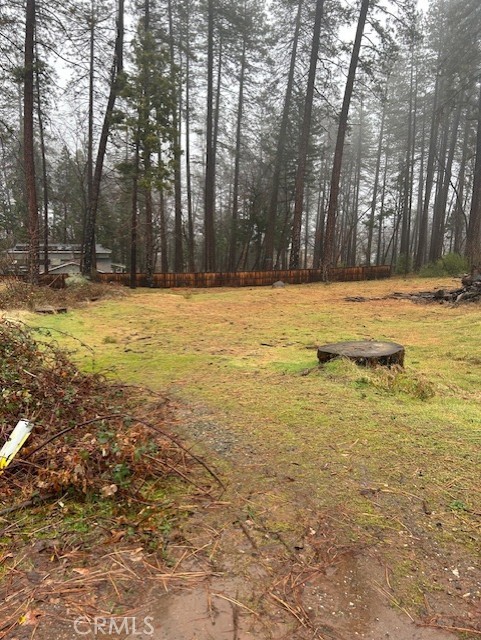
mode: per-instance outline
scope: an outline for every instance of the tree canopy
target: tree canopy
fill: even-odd
[[[97,241],[112,249],[114,259],[133,273],[142,272],[282,268],[329,268],[336,265],[390,264],[400,272],[419,271],[453,253],[465,256],[472,268],[481,267],[481,7],[476,0],[431,0],[424,14],[413,0],[359,0],[349,4],[341,0],[244,0],[234,3],[223,0],[141,0],[124,5],[123,0],[74,0],[67,6],[42,0],[5,4],[0,10],[0,84],[4,98],[0,107],[0,243],[3,251],[20,242],[30,244],[28,272],[32,281],[49,268],[48,247],[51,242],[69,242],[82,245],[82,271],[89,276],[95,272],[95,248]]]

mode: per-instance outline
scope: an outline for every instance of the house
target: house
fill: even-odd
[[[80,273],[81,245],[77,244],[51,243],[48,248],[49,268],[49,272],[54,273],[62,273],[75,274]],[[28,255],[28,244],[16,244],[13,248],[7,251],[7,256],[9,264],[9,272],[20,273],[27,273]],[[111,250],[105,248],[101,245],[97,243],[96,248],[97,271],[101,273],[117,273],[126,271],[125,265],[117,264],[113,264],[111,260]],[[44,263],[44,250],[41,246],[40,251],[40,269],[43,273]]]

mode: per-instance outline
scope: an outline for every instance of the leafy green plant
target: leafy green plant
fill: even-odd
[[[466,511],[468,510],[467,506],[463,501],[459,500],[454,500],[450,503],[449,507],[452,511],[456,511],[460,512],[461,511]]]
[[[434,263],[430,263],[426,265],[420,270],[419,275],[422,277],[440,277],[451,276],[456,277],[462,274],[468,270],[468,264],[466,258],[457,253],[449,253]]]
[[[113,470],[112,477],[115,483],[120,486],[124,486],[129,483],[129,479],[132,474],[131,470],[126,463],[123,462],[116,465]]]

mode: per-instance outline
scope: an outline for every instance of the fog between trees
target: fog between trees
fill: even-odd
[[[432,0],[422,15],[414,0],[286,0],[225,2],[221,0],[146,0],[142,2],[74,1],[67,6],[39,0],[28,0],[0,8],[1,82],[3,98],[0,108],[0,239],[4,250],[21,241],[30,244],[29,276],[33,282],[49,262],[39,263],[40,250],[52,242],[79,243],[83,248],[82,269],[88,276],[95,268],[95,241],[112,249],[114,261],[151,276],[155,271],[232,270],[323,267],[326,279],[331,265],[391,264],[400,272],[417,271],[451,253],[466,257],[473,268],[481,265],[481,96],[480,65],[481,6],[477,0]]]

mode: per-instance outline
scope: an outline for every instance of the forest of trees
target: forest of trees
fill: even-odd
[[[466,257],[471,268],[481,266],[481,4],[478,0],[432,0],[423,13],[415,0],[145,0],[73,0],[67,4],[51,0],[16,0],[0,4],[1,89],[0,120],[0,249],[3,253],[20,241],[29,245],[29,278],[34,283],[48,266],[49,242],[81,244],[83,274],[94,274],[96,242],[112,249],[114,260],[150,277],[157,271],[226,271],[281,268],[322,268],[327,279],[331,265],[390,264],[400,273],[419,271],[450,253]]]

